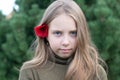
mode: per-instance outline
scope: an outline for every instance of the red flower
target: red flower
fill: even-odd
[[[41,24],[43,25],[37,26],[34,28],[34,31],[36,35],[37,36],[41,38],[46,38],[48,35],[48,26],[45,24]]]

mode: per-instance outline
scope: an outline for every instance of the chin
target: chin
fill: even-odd
[[[71,56],[62,56],[62,58],[66,59],[70,57]]]

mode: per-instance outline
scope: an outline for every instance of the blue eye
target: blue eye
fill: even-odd
[[[61,36],[62,32],[58,31],[56,31],[54,32],[55,36]]]
[[[70,35],[74,37],[78,36],[77,35],[77,32],[76,31],[72,31],[71,33],[70,31]]]

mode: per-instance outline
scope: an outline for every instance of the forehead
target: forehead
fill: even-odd
[[[56,17],[56,18],[52,20],[49,26],[49,29],[53,29],[62,30],[76,30],[76,26],[75,22],[73,18],[65,14],[62,14]]]

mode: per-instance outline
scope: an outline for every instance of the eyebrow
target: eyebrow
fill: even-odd
[[[50,29],[53,31],[63,31],[65,29],[55,28]],[[72,32],[75,31],[77,32],[77,29],[73,29],[68,31]]]
[[[70,32],[77,32],[77,30],[70,30]]]
[[[60,32],[64,30],[58,29],[52,29],[52,31],[60,31]],[[77,30],[69,30],[69,32],[77,32]]]
[[[61,30],[63,29],[55,28],[50,29],[53,30]],[[77,29],[72,29],[74,30],[69,30],[72,31],[77,31]]]

